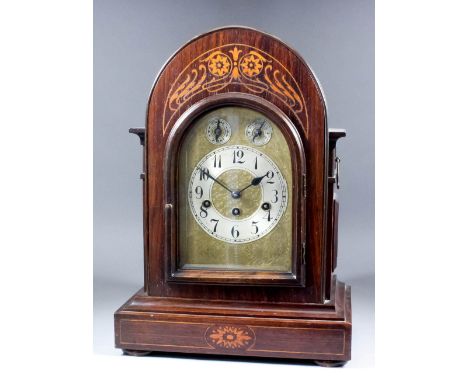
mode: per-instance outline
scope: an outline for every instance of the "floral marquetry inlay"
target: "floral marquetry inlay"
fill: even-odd
[[[222,325],[218,325],[209,327],[205,335],[205,339],[207,343],[217,348],[232,350],[243,350],[252,346],[255,340],[255,333],[248,327],[244,326]]]
[[[306,129],[308,125],[308,118],[304,98],[297,82],[286,67],[269,54],[254,47],[242,44],[228,44],[205,52],[192,61],[182,70],[171,87],[166,101],[163,117],[163,128],[165,132],[169,125],[174,122],[174,118],[179,115],[180,108],[201,92],[206,96],[220,92],[232,91],[227,87],[231,85],[238,85],[246,92],[257,95],[268,93],[272,95],[291,110],[303,124]]]

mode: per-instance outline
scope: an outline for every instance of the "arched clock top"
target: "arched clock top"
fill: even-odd
[[[298,128],[303,136],[307,137],[312,125],[319,124],[321,129],[325,129],[325,100],[318,81],[313,72],[300,55],[277,38],[250,28],[238,27],[224,27],[196,37],[178,50],[166,64],[158,76],[152,90],[148,110],[148,118],[155,117],[150,115],[153,103],[159,107],[153,109],[159,121],[158,126],[161,136],[166,136],[176,121],[187,109],[200,100],[215,94],[238,92],[255,95],[265,98],[283,110]],[[316,117],[318,109],[323,111],[318,114],[323,114],[322,119]]]

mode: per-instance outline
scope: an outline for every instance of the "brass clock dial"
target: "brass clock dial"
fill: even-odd
[[[177,185],[178,194],[178,253],[180,265],[183,269],[266,270],[291,271],[293,244],[293,173],[291,155],[287,141],[279,127],[265,115],[248,107],[234,106],[221,106],[201,114],[189,127],[179,150]],[[253,141],[246,132],[250,126],[261,126],[264,135],[260,141],[257,136]],[[221,139],[229,126],[230,140]],[[223,134],[214,131],[218,127],[223,129]]]
[[[246,146],[235,145],[223,147],[212,151],[202,158],[193,171],[189,183],[188,199],[193,216],[202,229],[211,236],[222,241],[236,244],[255,241],[260,239],[270,232],[280,220],[287,206],[288,195],[286,181],[275,163],[265,154],[253,148]]]

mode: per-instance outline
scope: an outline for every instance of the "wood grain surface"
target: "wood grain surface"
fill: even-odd
[[[328,131],[324,98],[313,72],[296,52],[276,38],[252,29],[240,27],[226,27],[198,36],[180,49],[171,57],[158,76],[149,99],[145,132],[134,130],[144,144],[143,196],[144,200],[144,287],[127,301],[115,314],[115,330],[116,346],[136,355],[146,351],[183,352],[309,359],[337,362],[348,361],[351,356],[351,296],[349,287],[337,281],[332,272],[336,266],[338,211],[336,192],[336,140],[346,135],[342,130]],[[204,273],[190,275],[189,280],[177,274],[176,196],[178,151],[184,132],[192,120],[203,112],[224,105],[246,105],[262,112],[280,126],[292,153],[295,208],[293,272],[287,275],[271,274],[247,275],[242,282],[242,274],[229,273],[213,275]]]
[[[280,41],[268,35],[249,29],[233,27],[214,31],[196,38],[182,48],[165,66],[157,79],[149,100],[147,119],[146,162],[146,191],[147,215],[145,240],[147,245],[147,259],[148,269],[145,287],[149,295],[189,298],[203,296],[208,299],[223,299],[278,302],[285,301],[305,302],[305,303],[325,301],[325,286],[332,274],[325,273],[326,241],[326,212],[328,140],[324,100],[313,74],[307,65],[295,52]],[[259,287],[253,288],[194,285],[189,288],[183,285],[165,282],[167,267],[165,255],[166,229],[174,229],[165,226],[163,167],[166,145],[177,120],[194,105],[210,96],[233,93],[241,93],[261,98],[280,109],[294,124],[302,141],[305,153],[307,177],[307,198],[305,207],[308,212],[306,226],[306,245],[305,288],[300,289]],[[245,76],[230,75],[220,78],[206,74],[203,82],[197,82],[205,73],[209,73],[210,60],[206,61],[213,53],[230,57],[232,68],[236,58],[231,52],[237,52],[237,67],[241,66],[243,57],[253,51],[270,61],[262,63],[262,72],[255,78],[265,84],[274,83],[267,91],[259,92]],[[215,88],[202,86],[216,79]],[[190,90],[185,88],[191,84]],[[204,65],[208,68],[200,69]]]

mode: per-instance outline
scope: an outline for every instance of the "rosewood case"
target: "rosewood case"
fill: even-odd
[[[336,141],[345,135],[345,130],[327,130],[326,105],[319,85],[311,69],[295,51],[274,37],[249,28],[226,27],[199,36],[182,47],[166,64],[156,80],[149,99],[145,129],[131,129],[132,133],[138,134],[144,147],[143,199],[144,203],[144,287],[115,312],[115,345],[129,354],[144,354],[153,351],[301,359],[314,360],[324,365],[341,365],[351,358],[351,288],[338,281],[334,274],[337,262],[338,226],[338,159],[336,155]],[[225,105],[241,105],[260,110],[285,125],[294,162],[295,202],[293,269],[289,274],[261,274],[226,271],[181,273],[177,268],[177,236],[175,198],[177,153],[180,137],[193,119],[210,108]],[[216,72],[210,69],[210,61],[217,55],[224,55],[229,65],[228,70]],[[260,63],[256,72],[245,70],[243,63],[251,55]]]

